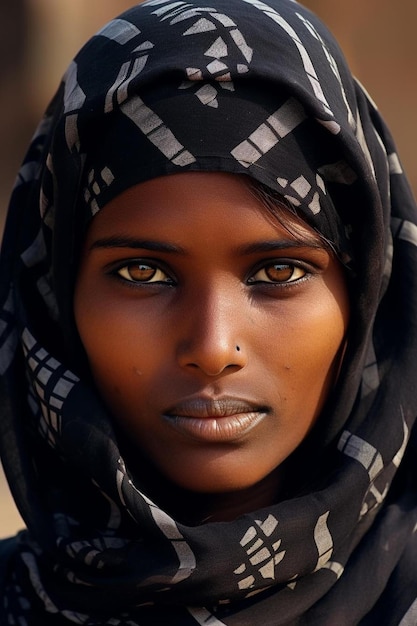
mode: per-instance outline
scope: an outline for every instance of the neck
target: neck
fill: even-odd
[[[290,492],[294,493],[297,481],[289,481],[288,476],[294,476],[285,463],[257,483],[247,488],[236,491],[213,493],[198,493],[184,489],[174,484],[165,477],[148,461],[139,464],[127,458],[129,472],[137,486],[141,489],[159,506],[178,522],[190,526],[196,526],[211,522],[225,522],[232,521],[243,515],[274,504],[286,498]]]
[[[137,487],[144,491],[153,501],[178,522],[190,526],[196,526],[211,522],[225,522],[232,521],[243,515],[275,504],[302,491],[306,480],[303,470],[307,456],[306,451],[302,452],[303,446],[278,467],[259,482],[244,489],[236,491],[213,493],[204,493],[189,491],[173,483],[158,471],[151,461],[142,455],[138,458],[137,451],[132,450],[129,444],[125,440],[122,445],[123,454],[126,460],[129,472]]]
[[[223,522],[232,521],[245,514],[271,505],[276,502],[280,491],[281,474],[275,471],[257,484],[238,491],[215,493],[195,493],[177,488],[174,491],[170,489],[168,493],[173,496],[169,501],[161,502],[161,506],[165,507],[176,520],[189,525],[199,525],[211,522]]]

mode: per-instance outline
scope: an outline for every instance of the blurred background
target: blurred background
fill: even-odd
[[[5,210],[13,181],[33,131],[69,62],[87,38],[111,18],[134,4],[133,0],[25,0],[0,0],[0,232],[3,226]],[[417,125],[415,119],[417,108],[417,37],[415,31],[417,16],[417,3],[413,0],[400,0],[394,3],[390,0],[351,0],[347,3],[338,3],[333,0],[305,0],[304,4],[319,15],[335,34],[347,57],[354,73],[365,86],[378,105],[393,132],[403,164],[417,195],[417,168],[414,164],[414,149],[417,144]],[[0,538],[12,534],[23,525],[11,499],[6,482],[0,471]]]

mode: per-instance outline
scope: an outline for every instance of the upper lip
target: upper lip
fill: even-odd
[[[231,396],[223,396],[216,398],[209,398],[201,396],[196,396],[183,399],[163,412],[164,415],[173,416],[178,416],[194,418],[221,418],[239,414],[259,412],[268,412],[267,407],[242,398]]]

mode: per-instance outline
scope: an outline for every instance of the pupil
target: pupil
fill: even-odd
[[[279,264],[270,266],[266,269],[267,276],[272,280],[277,280],[284,281],[290,279],[293,273],[293,268],[288,265],[284,265]]]
[[[130,273],[132,277],[137,280],[148,280],[154,276],[156,270],[155,269],[143,264],[139,264],[141,265],[136,265],[130,268]]]

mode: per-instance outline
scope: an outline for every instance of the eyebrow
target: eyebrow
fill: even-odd
[[[243,255],[261,252],[266,252],[291,248],[301,248],[308,249],[325,250],[325,247],[320,242],[320,241],[313,238],[307,238],[302,240],[292,239],[282,239],[276,240],[255,242],[248,245],[239,246],[238,253]]]
[[[161,252],[182,253],[186,253],[182,247],[169,243],[138,239],[127,236],[115,236],[117,237],[102,238],[93,242],[89,249],[106,248],[119,248],[142,249]]]
[[[92,243],[89,250],[98,249],[120,248],[139,249],[144,249],[152,251],[180,254],[186,254],[186,250],[180,246],[170,243],[144,239],[139,239],[128,236],[115,236],[111,237],[98,239]],[[317,240],[313,238],[307,238],[302,240],[292,239],[282,239],[256,242],[239,246],[236,250],[237,254],[242,256],[257,253],[268,252],[293,248],[300,248],[308,249],[325,250],[325,247]]]

